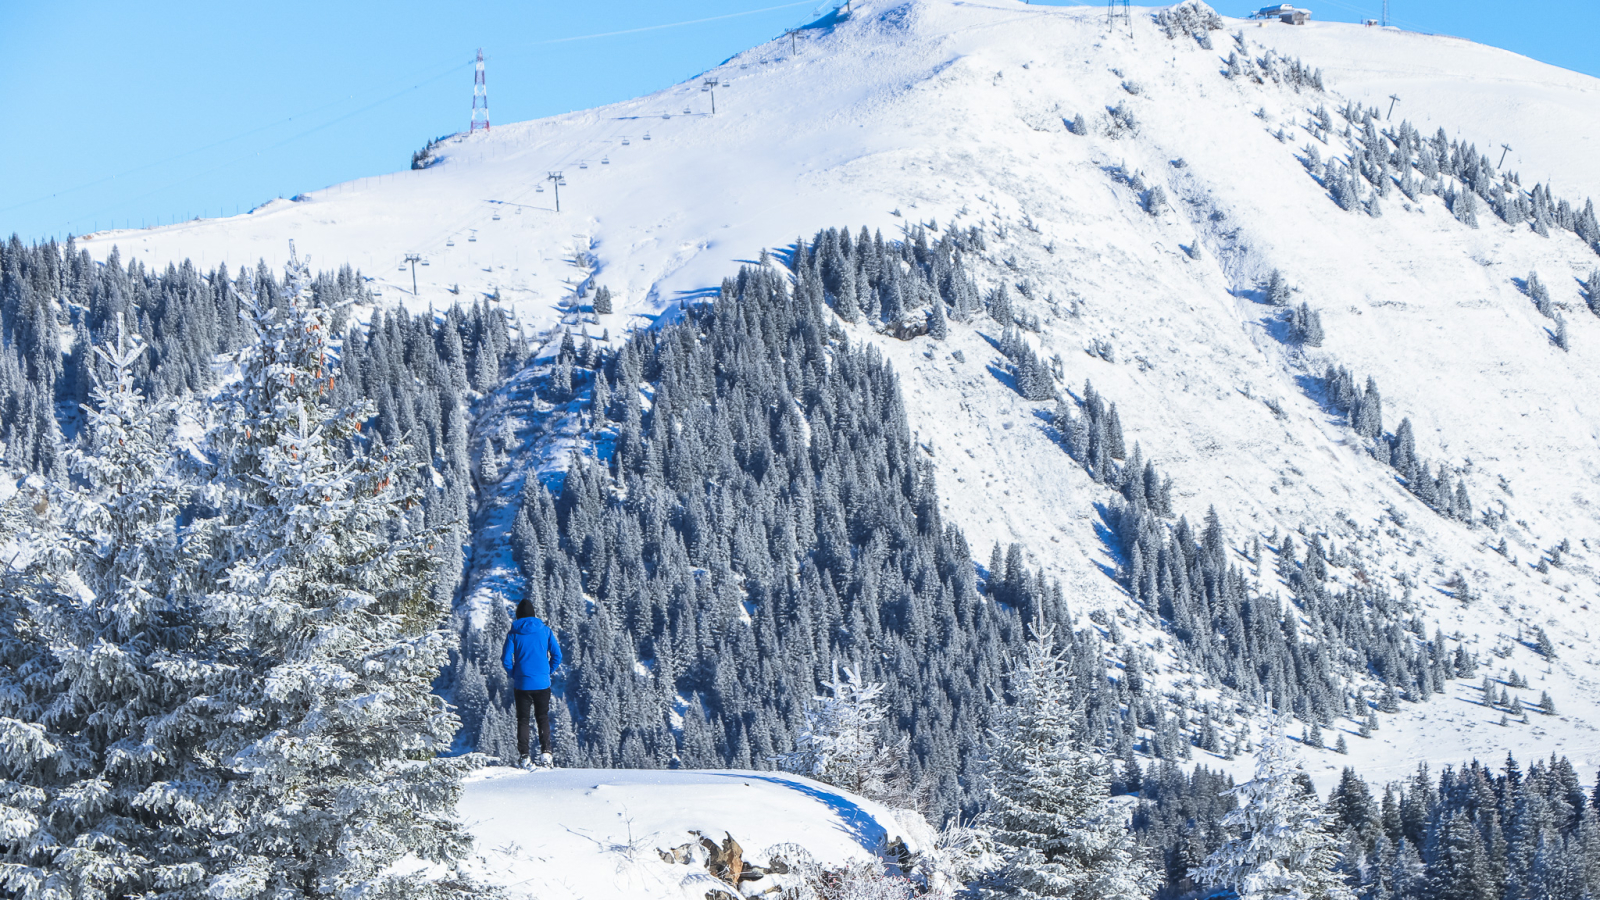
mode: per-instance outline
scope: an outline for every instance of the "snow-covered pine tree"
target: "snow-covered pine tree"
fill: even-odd
[[[1233,889],[1241,900],[1268,900],[1274,898],[1301,900],[1354,900],[1336,870],[1340,857],[1337,838],[1327,829],[1328,815],[1298,781],[1301,768],[1292,756],[1283,721],[1272,724],[1257,753],[1255,777],[1231,790],[1241,805],[1223,818],[1222,825],[1235,830],[1235,835],[1209,856],[1204,864],[1189,873],[1198,884]]]
[[[1077,898],[1081,900],[1130,900],[1148,897],[1157,881],[1135,844],[1122,815],[1109,803],[1109,774],[1105,765],[1085,748],[1073,727],[1079,716],[1072,707],[1068,665],[1054,644],[1053,629],[1045,628],[1026,646],[1026,654],[1013,675],[1014,702],[1007,721],[994,736],[996,758],[990,775],[989,804],[983,818],[1004,861],[981,894],[993,898]]]
[[[805,708],[806,723],[796,739],[796,751],[778,758],[783,768],[879,800],[904,800],[906,780],[899,761],[905,758],[905,748],[886,744],[883,739],[885,710],[883,697],[884,683],[863,681],[854,667],[840,667],[835,660],[831,681],[823,683],[830,696],[815,695]]]
[[[932,339],[940,341],[947,339],[948,335],[948,319],[945,301],[937,293],[932,296],[931,311],[929,318],[929,335]]]
[[[204,599],[202,623],[217,634],[216,656],[207,663],[216,684],[204,711],[208,721],[225,724],[189,751],[211,764],[206,777],[153,789],[147,802],[155,808],[188,809],[189,840],[206,842],[205,892],[217,900],[287,896],[465,897],[473,887],[457,875],[411,865],[422,861],[448,869],[468,851],[471,841],[453,814],[462,775],[476,760],[442,758],[459,723],[431,687],[450,649],[443,609],[432,589],[440,547],[450,531],[422,529],[418,501],[397,488],[405,447],[381,456],[368,453],[360,429],[373,410],[369,403],[333,408],[329,347],[333,311],[313,304],[305,265],[291,259],[287,303],[248,309],[259,340],[240,354],[241,380],[219,395],[217,421],[206,440],[213,467],[216,540],[210,542],[212,587]]]
[[[1274,269],[1270,275],[1264,287],[1264,292],[1269,303],[1275,306],[1284,307],[1288,306],[1292,296],[1292,290],[1286,277],[1279,269]]]
[[[103,383],[94,369],[82,445],[68,455],[77,482],[26,492],[24,507],[8,503],[7,528],[17,552],[4,573],[4,630],[0,636],[0,724],[4,749],[0,756],[0,834],[0,890],[16,898],[129,896],[178,888],[198,878],[206,848],[186,843],[174,828],[182,814],[160,799],[162,784],[185,782],[195,771],[187,743],[205,712],[192,702],[211,685],[204,662],[190,650],[199,641],[185,605],[185,580],[190,573],[177,516],[189,492],[172,474],[168,408],[145,402],[133,370],[145,347],[139,337],[120,329],[116,348],[95,350],[111,373]]]

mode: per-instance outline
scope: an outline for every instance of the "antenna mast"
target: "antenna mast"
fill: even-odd
[[[480,129],[480,112],[481,114],[481,130],[488,132],[490,128],[486,86],[484,57],[480,47],[476,58],[471,121],[469,127],[469,135]]]
[[[1384,0],[1383,5],[1383,12],[1382,23],[1383,27],[1389,27],[1390,23],[1389,10],[1390,4],[1389,0]]]

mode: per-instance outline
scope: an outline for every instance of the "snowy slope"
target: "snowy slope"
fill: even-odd
[[[652,898],[701,900],[711,891],[727,886],[707,873],[695,831],[720,843],[730,834],[743,848],[745,861],[766,867],[775,853],[795,863],[794,846],[802,847],[820,864],[835,866],[854,859],[877,860],[885,841],[899,836],[915,849],[918,835],[903,831],[889,811],[877,803],[804,778],[765,772],[716,771],[562,770],[531,772],[500,768],[485,770],[468,782],[459,810],[475,838],[475,856],[468,869],[504,887],[509,898],[595,900]],[[658,852],[696,843],[694,859],[668,863]],[[785,879],[771,875],[745,886],[761,891]]]
[[[1594,78],[1533,60],[1510,52],[1448,36],[1316,22],[1297,28],[1251,26],[1248,36],[1289,56],[1297,56],[1322,69],[1341,94],[1388,112],[1391,93],[1401,97],[1392,112],[1395,121],[1407,116],[1427,135],[1442,127],[1451,138],[1472,141],[1499,161],[1503,142],[1513,147],[1505,156],[1505,168],[1522,173],[1525,184],[1552,180],[1560,192],[1585,196],[1600,195],[1600,169],[1592,163],[1600,148],[1600,122],[1594,115],[1600,100],[1600,86]]]
[[[1436,197],[1411,206],[1392,194],[1380,219],[1341,211],[1298,162],[1310,109],[1401,93],[1396,117],[1518,149],[1507,165],[1579,202],[1600,184],[1586,141],[1600,131],[1600,82],[1466,42],[1339,25],[1245,27],[1252,56],[1266,44],[1326,68],[1327,96],[1227,80],[1219,73],[1233,40],[1216,32],[1214,50],[1164,36],[1139,12],[1132,33],[1109,33],[1098,9],[1030,7],[1008,0],[867,0],[848,18],[807,28],[794,55],[786,40],[754,48],[706,74],[721,81],[714,117],[699,78],[635,100],[447,142],[440,165],[332,187],[228,219],[96,236],[86,246],[158,263],[190,255],[210,264],[282,263],[291,238],[321,266],[350,261],[378,279],[385,300],[433,308],[495,292],[536,332],[575,320],[572,289],[588,277],[618,293],[617,312],[589,330],[618,334],[712,288],[741,262],[830,225],[881,229],[889,238],[916,221],[987,229],[989,281],[1031,284],[1044,355],[1061,354],[1067,390],[1088,379],[1118,407],[1128,435],[1178,484],[1177,507],[1195,520],[1214,504],[1235,543],[1301,527],[1361,556],[1361,575],[1414,597],[1429,631],[1459,632],[1498,675],[1515,668],[1531,680],[1525,704],[1549,689],[1562,716],[1502,727],[1470,684],[1386,720],[1378,736],[1312,762],[1397,774],[1419,762],[1568,752],[1582,771],[1600,763],[1594,632],[1600,528],[1600,323],[1583,308],[1575,282],[1600,260],[1568,233],[1544,238],[1484,215],[1478,231],[1457,223]],[[1065,455],[1045,419],[1050,405],[1022,401],[999,373],[993,323],[954,327],[948,343],[858,335],[880,344],[901,374],[912,423],[935,464],[946,513],[984,558],[991,541],[1018,542],[1064,585],[1076,612],[1110,609],[1147,642],[1158,634],[1118,586],[1096,508],[1110,497]],[[1409,415],[1423,456],[1461,469],[1477,506],[1506,509],[1509,556],[1488,549],[1503,535],[1443,520],[1414,499],[1321,404],[1313,378],[1334,361],[1379,382],[1389,429]],[[1291,346],[1256,285],[1281,268],[1322,316],[1329,338],[1319,350]],[[1570,322],[1572,350],[1561,352],[1514,281],[1537,269]],[[1516,639],[1535,624],[1547,628],[1561,652],[1549,666]],[[1126,173],[1163,186],[1172,204],[1147,215]],[[1564,537],[1573,545],[1567,566],[1542,575],[1531,566]],[[1124,103],[1136,115],[1138,134],[1108,134],[1106,109]],[[1460,570],[1483,598],[1464,608],[1442,585]],[[414,298],[405,253],[424,255]],[[558,215],[546,174],[565,172]],[[1083,351],[1092,341],[1109,342],[1115,363]],[[1082,113],[1091,134],[1072,135],[1062,120]]]

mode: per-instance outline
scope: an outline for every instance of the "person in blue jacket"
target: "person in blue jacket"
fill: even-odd
[[[503,650],[503,664],[509,675],[515,698],[517,717],[517,738],[520,764],[531,767],[530,751],[530,708],[536,718],[541,750],[541,764],[548,767],[553,765],[549,716],[551,697],[551,673],[561,665],[563,656],[554,633],[536,614],[531,600],[522,599],[517,608],[515,621],[507,636]]]

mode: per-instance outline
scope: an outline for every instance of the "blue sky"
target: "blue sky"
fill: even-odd
[[[488,89],[494,122],[519,121],[632,97],[684,79],[810,18],[830,4],[776,0],[591,0],[585,3],[515,2],[308,2],[85,2],[0,4],[0,234],[20,233],[25,240],[247,209],[271,198],[404,167],[428,138],[464,129],[469,119],[473,52],[482,45],[488,57]],[[1391,0],[1391,19],[1401,27],[1467,37],[1600,77],[1600,2],[1571,0],[1526,5],[1472,0]],[[1382,0],[1304,0],[1321,20],[1354,21],[1379,14]],[[1212,3],[1224,14],[1241,15],[1265,2],[1228,3]]]

